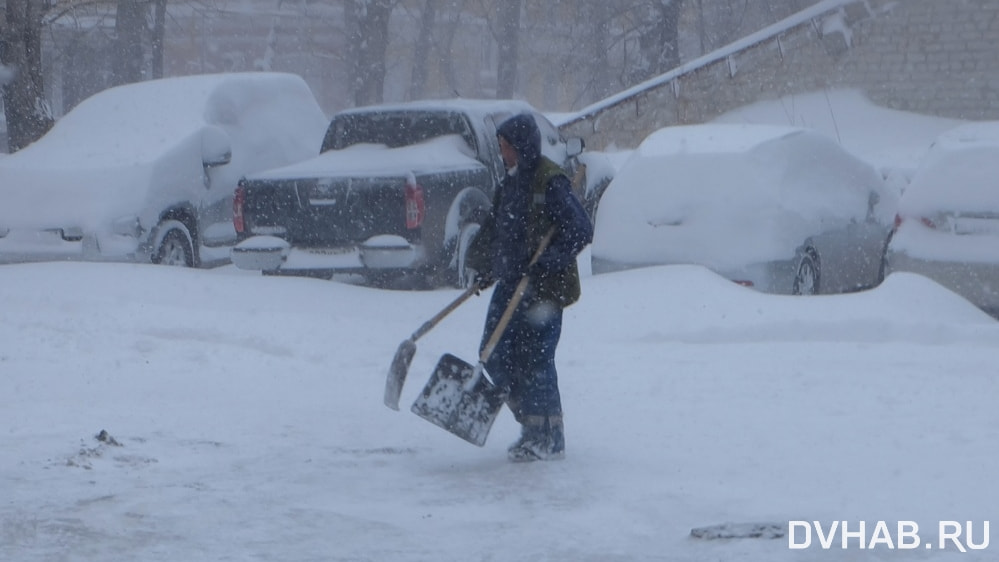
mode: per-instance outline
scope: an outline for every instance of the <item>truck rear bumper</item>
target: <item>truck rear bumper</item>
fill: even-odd
[[[388,270],[413,269],[423,264],[425,252],[422,246],[411,244],[398,236],[376,236],[359,245],[340,247],[313,247],[307,248],[295,247],[282,238],[271,236],[255,236],[245,240],[234,247],[231,254],[232,263],[240,269],[292,273],[297,271],[306,272],[361,272],[373,270]]]

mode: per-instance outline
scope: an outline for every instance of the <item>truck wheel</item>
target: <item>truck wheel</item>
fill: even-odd
[[[152,257],[152,263],[163,265],[189,267],[194,267],[194,259],[193,244],[187,228],[178,221],[165,221],[159,225],[158,242],[155,247]]]
[[[809,248],[800,260],[792,288],[792,294],[797,295],[806,295],[810,296],[819,294],[820,286],[820,261],[814,249]]]
[[[475,271],[467,267],[466,262],[468,250],[472,242],[479,231],[480,225],[475,222],[469,222],[462,226],[457,239],[455,254],[452,271],[453,275],[454,285],[458,288],[465,289],[471,286],[475,279]]]

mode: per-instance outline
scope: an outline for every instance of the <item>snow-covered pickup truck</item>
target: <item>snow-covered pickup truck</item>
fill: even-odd
[[[543,153],[562,165],[571,178],[583,147],[580,139],[565,140],[545,117],[524,102],[501,100],[450,100],[414,102],[349,109],[333,116],[317,157],[297,164],[247,176],[240,181],[234,197],[234,227],[242,240],[232,249],[232,261],[237,267],[273,275],[295,275],[329,278],[337,274],[359,274],[375,284],[406,276],[431,286],[466,286],[472,274],[465,269],[464,254],[505,172],[495,136],[497,125],[517,112],[533,113],[542,132]]]

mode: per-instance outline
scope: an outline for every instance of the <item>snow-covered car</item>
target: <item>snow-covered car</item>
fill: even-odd
[[[968,123],[944,133],[935,141],[901,197],[894,230],[887,245],[884,262],[885,272],[902,271],[914,272],[930,278],[962,296],[989,314],[999,317],[999,187],[999,121]]]
[[[858,291],[880,283],[882,252],[892,223],[897,198],[870,164],[857,159],[829,138],[813,130],[765,125],[708,124],[663,128],[650,135],[620,169],[602,197],[596,218],[592,260],[593,273],[643,266],[671,264],[700,264],[731,280],[770,294],[822,294]]]
[[[88,98],[63,117],[40,140],[0,160],[0,263],[73,259],[93,261],[128,261],[190,266],[209,266],[226,262],[237,237],[232,222],[233,192],[240,177],[248,173],[309,158],[324,134],[327,119],[305,81],[297,75],[280,73],[236,73],[171,78],[126,85],[106,90]]]

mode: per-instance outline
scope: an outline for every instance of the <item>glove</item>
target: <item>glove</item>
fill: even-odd
[[[476,271],[473,279],[473,283],[476,288],[481,291],[489,288],[496,282],[490,272],[480,272]]]

